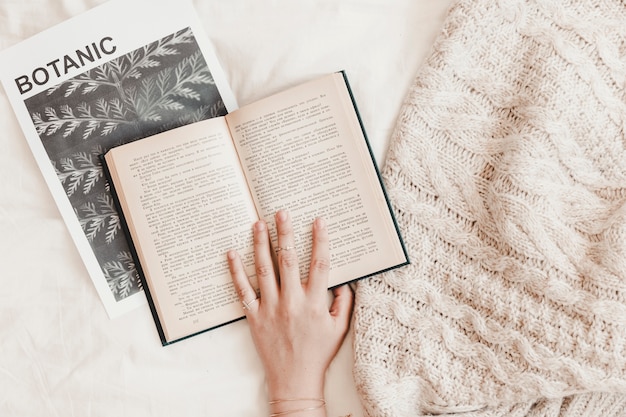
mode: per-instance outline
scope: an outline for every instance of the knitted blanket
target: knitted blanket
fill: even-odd
[[[416,77],[402,109],[382,173],[411,256],[411,266],[358,282],[354,320],[355,380],[368,416],[409,416],[452,413],[471,417],[504,416],[626,416],[626,135],[626,3],[616,0],[460,0],[452,7],[432,53]]]

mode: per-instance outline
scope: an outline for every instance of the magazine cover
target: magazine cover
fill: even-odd
[[[200,120],[223,115],[236,108],[236,102],[217,59],[189,0],[112,0],[0,52],[0,78],[25,136],[14,139],[27,141],[109,316],[116,317],[146,301],[109,187],[103,172],[100,156],[112,147]]]

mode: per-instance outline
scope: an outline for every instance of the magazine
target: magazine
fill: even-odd
[[[146,301],[129,246],[103,170],[100,155],[114,147],[198,121],[224,115],[238,107],[213,49],[189,0],[112,0],[0,52],[0,78],[30,148],[109,316],[116,317],[142,304]]]

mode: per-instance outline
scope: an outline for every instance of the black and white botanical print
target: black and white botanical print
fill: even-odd
[[[83,73],[26,100],[26,104],[38,134],[86,236],[96,256],[115,299],[119,301],[141,290],[141,286],[129,245],[121,226],[119,216],[102,169],[100,156],[112,147],[197,121],[226,114],[226,110],[211,73],[190,29],[186,28]]]

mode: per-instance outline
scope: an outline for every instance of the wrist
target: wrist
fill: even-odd
[[[296,367],[289,369],[283,369],[282,372],[267,372],[267,385],[269,401],[291,398],[323,398],[324,394],[325,372],[314,371],[313,369],[308,369],[301,367]]]
[[[283,381],[273,384],[268,382],[268,397],[270,402],[273,401],[298,398],[319,399],[324,399],[324,386],[323,382],[318,382],[297,380],[290,383],[287,381]]]

